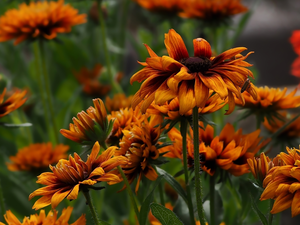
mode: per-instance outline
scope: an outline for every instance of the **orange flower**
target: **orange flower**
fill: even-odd
[[[108,122],[107,117],[107,113],[104,104],[101,99],[93,99],[94,107],[90,106],[87,110],[87,113],[83,111],[77,114],[77,118],[73,117],[73,124],[69,124],[69,130],[63,129],[60,130],[60,133],[67,138],[75,142],[77,142],[83,145],[88,145],[92,146],[97,141],[103,144],[109,134],[110,130],[112,126],[112,122]]]
[[[133,0],[137,3],[142,7],[148,10],[156,12],[176,14],[184,9],[182,7],[185,0],[150,0],[152,1],[146,0]]]
[[[185,18],[196,18],[208,21],[221,21],[228,18],[229,17],[249,10],[246,7],[241,4],[240,0],[208,0],[210,1],[204,0],[190,0],[185,2],[184,10],[185,11],[179,14],[179,15]]]
[[[85,66],[78,72],[74,72],[74,74],[77,79],[79,83],[83,85],[83,91],[87,94],[92,96],[99,97],[107,95],[110,91],[111,90],[111,86],[109,85],[101,84],[99,80],[102,73],[103,66],[100,64],[96,64],[92,70],[88,70]]]
[[[290,38],[290,42],[293,46],[295,52],[299,55],[300,55],[300,30],[295,30],[294,32],[293,30],[292,36]]]
[[[10,159],[13,163],[7,163],[8,169],[12,171],[35,171],[47,168],[51,164],[57,163],[59,160],[67,157],[66,153],[70,147],[62,144],[57,145],[53,148],[51,143],[41,143],[39,144],[32,144],[19,150],[16,156],[11,156]]]
[[[61,225],[69,225],[68,221],[71,215],[73,208],[68,206],[65,210],[64,208],[61,215],[58,219],[57,217],[59,212],[55,210],[53,211],[50,210],[46,217],[46,215],[45,210],[41,210],[39,216],[38,214],[32,215],[29,216],[31,217],[24,217],[22,224],[13,213],[9,210],[8,210],[4,216],[6,221],[9,225]],[[80,218],[70,225],[85,225],[86,223],[86,219],[84,214]],[[5,224],[0,222],[0,225],[5,225]]]
[[[298,57],[294,60],[294,61],[291,66],[291,74],[296,77],[300,77],[300,56]]]
[[[273,122],[274,119],[279,116],[278,110],[296,108],[300,106],[300,96],[294,96],[297,90],[297,88],[286,96],[287,88],[282,89],[284,90],[266,87],[253,87],[256,91],[257,95],[257,99],[253,99],[249,94],[250,93],[245,92],[242,94],[245,100],[245,103],[241,102],[240,100],[236,98],[235,101],[237,105],[248,109],[250,114],[256,114],[260,119],[262,123],[266,117],[269,122]]]
[[[141,114],[140,110],[136,109],[134,110],[131,108],[126,108],[118,111],[112,111],[110,116],[109,114],[108,117],[108,121],[109,121],[113,122],[113,126],[111,132],[108,137],[106,141],[106,142],[111,144],[115,146],[118,146],[121,139],[122,139],[124,130],[129,130],[136,124],[138,124],[142,122],[146,117],[146,116]]]
[[[0,19],[0,40],[1,42],[13,39],[16,39],[14,43],[16,45],[23,41],[27,39],[30,40],[38,38],[44,38],[49,40],[54,39],[57,35],[57,33],[66,33],[71,31],[72,26],[84,23],[86,22],[85,18],[86,14],[78,15],[78,11],[69,5],[70,4],[64,5],[64,0],[60,0],[57,2],[54,1],[50,2],[45,1],[41,2],[31,2],[28,6],[24,3],[20,4],[18,9],[12,9],[7,11]]]
[[[151,211],[151,209],[148,216],[149,221],[151,225],[161,225],[161,224],[154,216]],[[173,211],[173,207],[174,208],[171,203],[165,203],[165,208],[170,209],[172,211]]]
[[[247,161],[251,171],[256,180],[258,180],[259,184],[263,184],[262,183],[268,173],[270,169],[274,167],[274,163],[267,155],[266,157],[263,151],[258,159],[257,157],[252,158],[248,158]]]
[[[158,142],[161,132],[161,126],[162,118],[159,116],[151,116],[149,123],[146,117],[142,122],[136,124],[129,130],[123,130],[123,137],[120,143],[120,150],[115,152],[115,155],[118,156],[122,155],[127,157],[129,161],[128,164],[121,166],[129,182],[131,184],[138,175],[138,180],[135,189],[136,193],[138,191],[139,185],[142,175],[143,175],[150,180],[156,180],[158,176],[155,170],[151,165],[151,162],[159,157]]]
[[[11,112],[15,110],[21,106],[26,102],[27,98],[25,98],[25,96],[27,92],[26,90],[22,91],[21,90],[17,90],[5,101],[4,102],[4,97],[6,92],[6,88],[4,88],[4,90],[0,96],[0,118],[3,117]]]
[[[260,200],[275,199],[273,207],[271,211],[272,214],[278,213],[291,207],[292,217],[300,214],[300,160],[300,156],[299,154],[300,150],[296,149],[289,149],[287,146],[287,153],[282,152],[277,156],[283,163],[283,165],[274,167],[270,170],[268,174],[263,183],[265,189],[261,196]]]
[[[105,101],[105,105],[108,111],[110,112],[115,111],[119,111],[121,109],[127,108],[131,107],[131,103],[132,99],[133,96],[129,96],[127,97],[123,94],[115,94],[111,100],[109,96],[106,97]]]
[[[213,90],[223,99],[228,98],[229,108],[226,114],[230,114],[233,110],[235,105],[233,93],[243,101],[240,88],[249,76],[253,77],[252,72],[245,68],[252,65],[242,60],[246,59],[251,52],[244,56],[239,53],[247,49],[243,47],[231,49],[224,52],[216,57],[211,57],[212,53],[210,45],[206,40],[199,38],[193,40],[194,48],[194,57],[189,57],[186,47],[180,35],[175,30],[171,29],[165,36],[165,43],[169,56],[158,57],[151,48],[145,45],[150,56],[145,63],[140,64],[146,67],[134,74],[131,78],[131,84],[135,81],[141,82],[145,80],[137,93],[133,96],[132,107],[134,108],[142,101],[141,109],[143,113],[155,99],[155,104],[161,105],[177,97],[179,102],[179,114],[183,115],[187,112],[195,107],[203,107],[209,97],[209,90]],[[247,90],[255,98],[256,94],[251,85]]]
[[[167,102],[163,105],[160,106],[155,104],[154,102],[153,102],[146,111],[150,114],[161,114],[168,117],[165,119],[175,120],[180,118],[181,116],[179,113],[179,109],[180,107],[178,98],[177,97],[168,102]],[[198,114],[205,114],[212,113],[222,108],[227,102],[227,100],[223,100],[217,95],[219,94],[213,94],[212,95],[213,91],[210,91],[209,97],[206,101],[204,106],[200,108],[198,108]],[[187,117],[188,117],[192,115],[192,109],[190,110],[183,115]]]
[[[234,127],[230,124],[226,124],[219,136],[214,137],[214,128],[208,124],[204,130],[200,129],[199,132],[199,139],[200,143],[199,147],[199,151],[201,158],[200,160],[202,169],[210,175],[213,176],[217,169],[219,168],[227,171],[235,176],[240,176],[249,172],[249,167],[247,163],[247,158],[253,158],[254,156],[269,140],[264,141],[260,143],[262,138],[259,137],[260,129],[244,136],[241,129],[236,132],[234,131]],[[163,156],[178,158],[182,159],[182,138],[179,131],[174,128],[168,133],[169,138],[174,142],[173,146],[168,146],[161,149],[160,152],[170,151]],[[187,137],[188,164],[189,168],[194,166],[194,158],[193,133],[192,129],[190,129],[190,136]]]
[[[283,140],[281,139],[289,140],[294,139],[300,137],[300,117],[299,117],[285,128],[277,137],[278,139]],[[266,119],[263,124],[271,133],[274,133],[279,129],[286,123],[290,120],[294,118],[297,115],[288,115],[286,111],[278,113],[280,114],[280,119],[276,118],[275,117],[273,123],[269,123]]]
[[[93,147],[91,154],[88,157],[86,162],[83,161],[78,154],[74,153],[74,159],[71,155],[68,160],[61,159],[56,166],[50,166],[51,172],[42,173],[38,178],[37,183],[42,184],[47,186],[38,189],[29,195],[29,201],[36,196],[43,196],[34,203],[33,208],[37,210],[51,204],[52,208],[56,208],[59,203],[64,199],[72,200],[77,199],[79,190],[86,189],[99,182],[106,182],[110,185],[121,182],[120,178],[117,175],[113,174],[113,169],[118,166],[127,163],[126,157],[118,156],[113,157],[117,148],[118,147],[110,147],[98,156],[100,150],[100,146],[97,141]]]

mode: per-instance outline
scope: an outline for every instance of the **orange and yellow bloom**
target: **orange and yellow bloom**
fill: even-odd
[[[112,99],[108,96],[106,97],[105,101],[105,105],[108,111],[110,112],[115,111],[119,111],[120,109],[129,108],[131,107],[131,103],[132,99],[133,96],[130,96],[126,97],[125,94],[115,94]]]
[[[212,51],[210,45],[206,40],[199,38],[193,40],[194,48],[194,56],[190,57],[186,47],[180,35],[175,30],[171,29],[168,34],[165,34],[165,43],[169,56],[158,57],[149,46],[145,45],[150,56],[145,62],[140,64],[145,67],[136,73],[131,78],[131,84],[135,81],[141,82],[144,81],[139,90],[134,96],[132,102],[132,107],[135,108],[139,103],[143,101],[141,108],[142,112],[146,112],[146,110],[155,99],[155,104],[162,105],[178,96],[179,106],[179,114],[183,115],[187,112],[195,107],[203,107],[209,97],[210,90],[216,92],[222,100],[228,98],[229,109],[226,114],[230,114],[233,110],[235,105],[233,93],[243,102],[243,98],[241,94],[241,88],[249,76],[253,77],[252,72],[246,68],[252,65],[244,61],[252,52],[243,57],[240,53],[247,49],[243,47],[230,49],[215,57],[212,57]],[[246,90],[256,99],[255,90],[251,86]]]
[[[27,99],[25,96],[27,92],[26,90],[22,91],[20,90],[16,90],[9,98],[4,101],[5,94],[6,92],[6,87],[0,95],[0,118],[3,117],[11,112],[15,110],[21,106],[25,103]]]
[[[69,225],[69,223],[68,222],[69,219],[71,215],[73,208],[69,207],[65,209],[64,208],[61,215],[58,219],[58,211],[55,210],[53,211],[50,210],[48,214],[46,215],[45,211],[41,210],[39,214],[30,215],[30,217],[24,217],[23,222],[20,222],[14,214],[9,210],[8,210],[4,216],[5,219],[8,225]],[[85,215],[83,215],[73,223],[71,224],[70,225],[84,225],[86,224],[86,220]],[[4,223],[0,222],[0,225],[5,225]]]
[[[291,207],[292,217],[300,214],[300,158],[300,150],[296,149],[289,149],[287,146],[287,153],[282,152],[277,156],[279,160],[281,160],[283,165],[273,167],[269,172],[267,176],[264,180],[263,185],[265,189],[261,196],[260,200],[273,199],[275,200],[273,207],[271,211],[272,214],[278,213]]]
[[[137,3],[142,7],[148,10],[155,12],[167,13],[172,14],[176,14],[181,11],[183,10],[183,2],[184,4],[185,0],[150,0],[152,1],[146,0],[133,0]]]
[[[40,38],[48,39],[49,40],[54,39],[57,35],[57,33],[66,33],[71,31],[72,26],[84,23],[86,22],[85,16],[87,15],[83,14],[79,15],[77,10],[72,7],[69,4],[65,5],[63,0],[55,1],[47,2],[48,1],[31,2],[28,6],[24,3],[20,4],[18,9],[12,9],[7,11],[0,19],[0,42],[7,41],[12,39],[16,39],[14,43],[16,45],[25,40],[30,40]]]
[[[90,106],[87,110],[87,112],[83,111],[77,114],[77,118],[73,117],[73,123],[75,124],[69,123],[69,130],[63,129],[60,130],[60,133],[67,138],[75,142],[79,143],[83,145],[88,145],[92,146],[97,141],[102,144],[104,143],[109,134],[110,128],[112,125],[107,119],[107,113],[104,104],[101,99],[93,99],[94,107]]]
[[[158,176],[155,170],[151,165],[151,161],[156,159],[159,157],[158,142],[161,132],[161,126],[162,118],[159,116],[151,116],[150,121],[148,121],[146,117],[142,122],[134,124],[132,128],[128,130],[123,130],[123,136],[120,142],[120,147],[119,151],[114,152],[116,156],[126,156],[128,159],[128,164],[121,166],[129,182],[132,183],[136,177],[139,177],[135,188],[136,193],[138,191],[140,182],[143,175],[150,180],[155,180]]]
[[[84,191],[93,185],[99,182],[106,182],[110,185],[121,182],[120,178],[112,172],[116,166],[127,164],[128,161],[126,157],[122,156],[114,156],[117,147],[110,147],[98,156],[100,150],[100,146],[97,141],[93,147],[92,151],[85,163],[78,154],[74,153],[74,157],[70,156],[68,160],[61,159],[56,166],[50,166],[51,172],[45,172],[38,176],[37,183],[42,184],[47,186],[38,189],[29,195],[29,201],[36,196],[43,196],[37,200],[32,208],[37,210],[51,204],[52,208],[56,208],[59,203],[64,199],[72,200],[76,199],[80,190],[84,189]]]
[[[37,144],[32,144],[19,150],[15,156],[10,156],[11,163],[7,163],[8,169],[12,171],[38,171],[47,168],[51,164],[56,164],[59,160],[67,157],[66,153],[70,147],[62,144],[56,145],[54,148],[51,143],[39,143]]]

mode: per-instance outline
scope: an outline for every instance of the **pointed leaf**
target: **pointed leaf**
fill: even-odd
[[[162,225],[183,225],[183,224],[178,218],[175,213],[168,209],[163,206],[160,205],[156,203],[152,203],[150,206],[152,214],[160,221]]]

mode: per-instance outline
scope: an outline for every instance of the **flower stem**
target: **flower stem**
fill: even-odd
[[[202,198],[202,188],[200,174],[200,164],[199,145],[199,133],[198,114],[198,108],[194,106],[193,111],[193,133],[194,139],[193,137],[194,149],[194,161],[195,179],[195,183],[196,201],[198,214],[200,222],[200,224],[204,224],[206,223],[204,215],[204,212]]]
[[[186,139],[187,135],[187,122],[185,118],[182,118],[181,123],[180,130],[182,138],[182,147],[183,157],[184,171],[186,188],[188,204],[189,213],[191,224],[195,224],[193,205],[191,196],[191,192],[189,182],[188,168],[187,159],[187,143]]]
[[[88,190],[84,190],[82,191],[86,199],[86,201],[89,206],[91,212],[95,225],[103,225],[101,224],[105,225],[107,223],[102,222],[98,217],[92,202],[89,191]]]
[[[118,170],[120,173],[125,183],[126,187],[127,190],[132,204],[137,218],[139,218],[139,213],[138,208],[136,204],[132,190],[128,181],[121,167],[120,166],[116,167],[118,168]]]
[[[215,212],[214,214],[215,210],[215,177],[213,176],[209,176],[210,182],[209,181],[210,191],[209,193],[210,197],[210,225],[215,225]]]
[[[108,51],[106,37],[106,32],[105,23],[104,19],[101,4],[102,6],[102,0],[98,0],[97,2],[98,4],[99,20],[101,28],[102,37],[103,45],[103,49],[105,57],[107,70],[109,76],[110,82],[113,87],[114,91],[117,93],[123,93],[123,91],[121,87],[116,81],[112,73],[112,69],[109,52]]]
[[[269,212],[268,225],[272,225],[273,218],[273,214],[270,212]],[[273,198],[272,200],[271,198],[269,202],[270,210],[271,211],[273,207],[274,202]]]
[[[50,87],[50,82],[46,66],[45,52],[44,49],[43,40],[41,39],[39,39],[40,54],[42,65],[42,73],[44,77],[45,86],[46,92],[46,97],[48,105],[50,111],[50,115],[52,124],[53,132],[54,130],[54,135],[56,143],[60,142],[59,141],[58,134],[58,130],[55,121],[54,111],[53,106],[52,97]]]
[[[258,116],[256,116],[256,129],[260,129],[261,121],[260,121]]]
[[[1,184],[1,179],[0,181],[0,221],[4,221],[4,217],[3,216],[5,213],[5,205],[3,191]]]
[[[41,70],[42,70],[41,67],[39,47],[37,42],[36,42],[33,44],[35,60],[36,72],[38,77],[37,78],[40,94],[41,100],[42,98],[42,102],[44,113],[44,115],[46,127],[48,132],[50,131],[49,117],[46,100],[43,86],[44,88],[44,82]]]
[[[163,185],[162,182],[160,183],[158,189],[159,187],[160,201],[161,205],[165,206],[164,195],[163,189]]]

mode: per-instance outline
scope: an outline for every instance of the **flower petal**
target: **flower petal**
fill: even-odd
[[[174,29],[170,29],[168,33],[169,34],[165,34],[165,40],[164,42],[168,52],[169,56],[174,59],[178,61],[181,59],[189,57],[188,52],[184,43],[184,42],[181,37]]]

